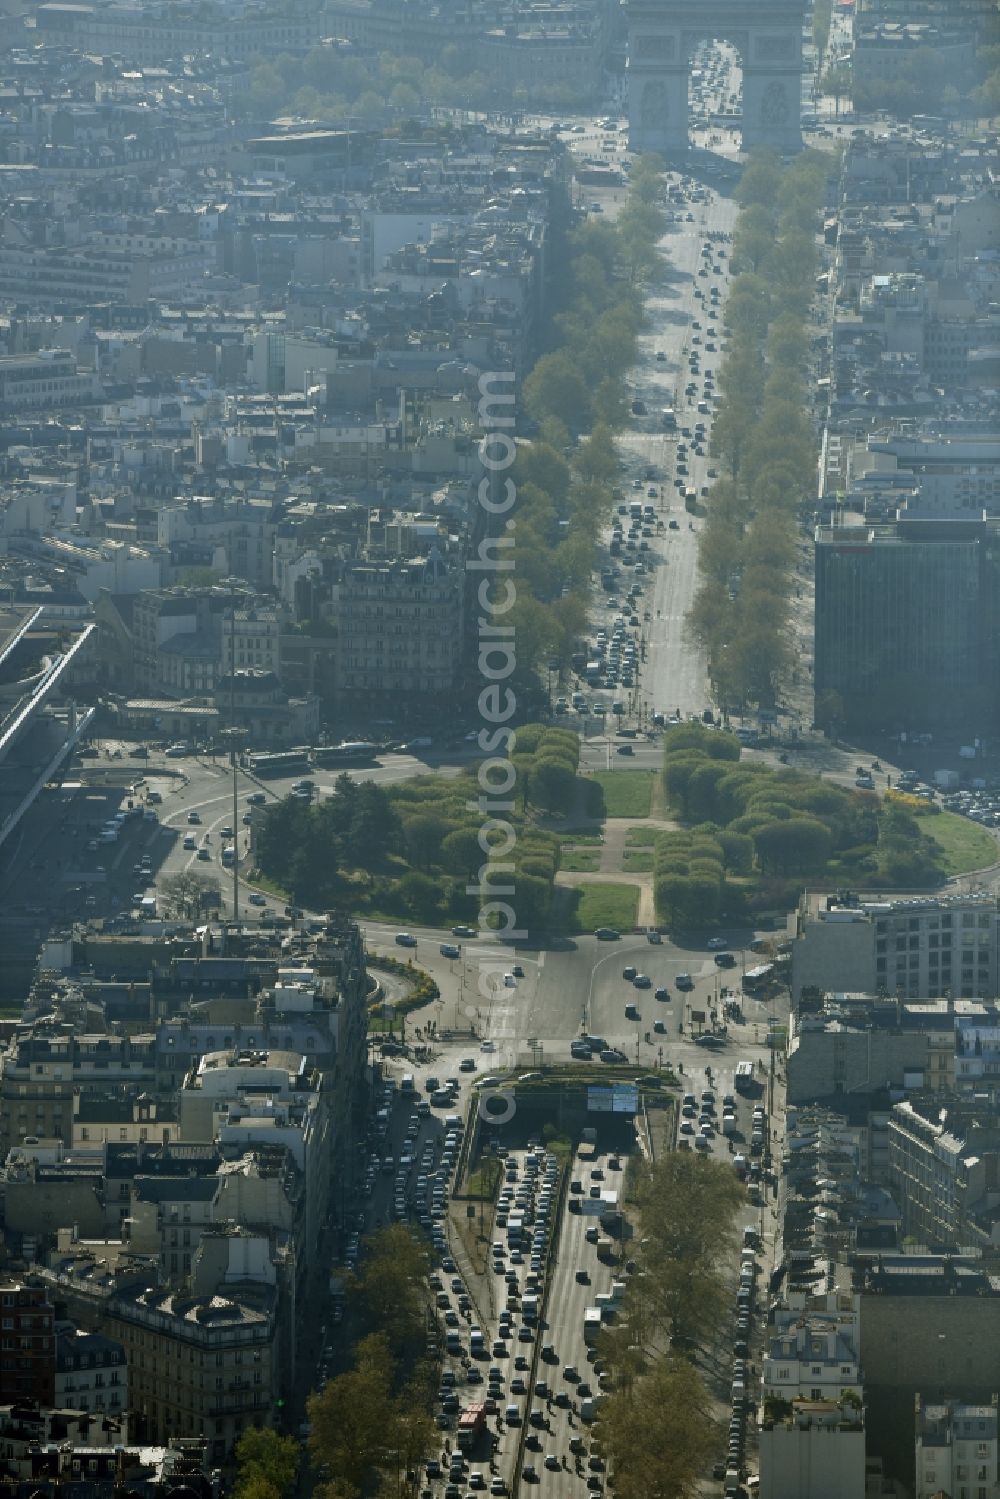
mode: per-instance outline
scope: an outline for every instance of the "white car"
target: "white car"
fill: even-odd
[[[484,1039],[480,1045],[480,1051],[483,1053],[493,1053],[496,1049],[495,1043],[489,1039]]]
[[[516,987],[517,980],[512,972],[508,972],[504,974],[504,985],[507,987]]]

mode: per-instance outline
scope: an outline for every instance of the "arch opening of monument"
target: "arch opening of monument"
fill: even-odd
[[[804,0],[629,0],[629,135],[631,150],[674,154],[689,149],[691,117],[689,97],[692,56],[699,45],[714,38],[724,40],[736,48],[742,65],[742,107],[738,121],[744,151],[765,145],[784,153],[801,149],[800,102]]]

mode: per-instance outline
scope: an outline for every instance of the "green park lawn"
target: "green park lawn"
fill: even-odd
[[[654,776],[655,772],[650,770],[614,770],[594,773],[593,778],[602,788],[605,816],[610,818],[629,817],[648,817],[650,813]]]
[[[1000,845],[984,828],[964,817],[948,812],[942,812],[937,815],[919,819],[921,830],[936,841],[943,851],[946,874],[953,876],[992,865],[1000,861]]]
[[[563,846],[560,857],[560,868],[565,871],[576,872],[595,872],[599,867],[600,857],[599,850],[592,848],[579,848],[571,846]]]
[[[579,887],[578,898],[570,920],[571,929],[579,931],[590,931],[602,926],[612,927],[620,931],[628,930],[636,925],[640,891],[637,887],[595,882]]]

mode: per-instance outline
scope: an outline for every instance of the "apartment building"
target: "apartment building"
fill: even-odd
[[[197,496],[185,501],[175,500],[158,507],[155,513],[156,539],[159,546],[170,549],[172,554],[181,557],[184,547],[194,547],[204,552],[221,576],[227,573],[258,587],[268,587],[272,580],[274,541],[278,523],[273,501],[251,499],[219,499]]]
[[[996,1011],[991,1007],[988,1012],[956,1016],[955,1033],[954,1083],[957,1091],[982,1096],[988,1094],[995,1098],[1000,1084],[1000,1027]]]
[[[915,1405],[915,1499],[935,1499],[943,1492],[955,1499],[1000,1499],[1000,1478],[998,1474],[998,1408],[997,1395],[987,1404],[968,1404],[960,1401],[930,1402],[917,1395]]]
[[[6,301],[20,302],[34,309],[89,306],[107,301],[137,306],[152,298],[181,296],[198,285],[211,265],[214,249],[189,242],[158,241],[150,237],[110,236],[79,246],[28,246],[7,242],[0,244],[0,295]]]
[[[944,27],[962,26],[983,40],[990,34],[990,27],[995,23],[996,7],[994,0],[859,0],[858,16],[861,23],[894,21],[902,24],[917,21]]]
[[[761,1368],[762,1414],[760,1434],[760,1495],[773,1499],[849,1499],[864,1492],[864,1413],[861,1387],[859,1298],[850,1292],[837,1291],[816,1295],[790,1289],[773,1310],[772,1327]]]
[[[900,1029],[898,1006],[879,1001],[872,995],[830,995],[820,1013],[802,1012],[790,1016],[787,1064],[788,1103],[807,1103],[841,1094],[872,1093],[889,1086],[924,1086],[928,1081],[929,1048],[927,1034],[921,1029]],[[953,1050],[953,1037],[949,1028],[946,1060],[950,1063]],[[942,1076],[951,1083],[951,1067]]]
[[[239,607],[226,611],[221,643],[223,673],[246,670],[273,673],[276,678],[280,675],[280,651],[282,627],[277,612],[263,607]]]
[[[72,1026],[50,1026],[41,1022],[18,1034],[0,1057],[0,1160],[5,1159],[9,1149],[29,1136],[58,1140],[67,1146],[72,1144],[75,1093],[79,1090],[94,1087],[100,1091],[115,1083],[140,1090],[156,1084],[155,1037],[72,1033]]]
[[[996,896],[982,892],[968,895],[882,900],[849,894],[807,899],[798,912],[792,951],[792,993],[797,1002],[804,989],[902,996],[906,998],[997,997],[1000,978],[1000,911]]]
[[[860,1394],[862,1379],[860,1367],[860,1301],[854,1293],[840,1291],[814,1296],[791,1290],[782,1304],[773,1310],[773,1328],[762,1363],[762,1388],[765,1399],[771,1395],[787,1400],[838,1401],[847,1393]]]
[[[249,1425],[270,1426],[281,1381],[275,1361],[275,1320],[273,1300],[264,1294],[271,1288],[257,1286],[252,1300],[239,1299],[237,1292],[200,1296],[184,1295],[156,1289],[112,1297],[107,1306],[107,1329],[125,1348],[135,1435],[146,1442],[165,1442],[174,1437],[206,1437],[212,1457],[223,1460]]]
[[[77,1092],[73,1102],[72,1144],[75,1149],[84,1149],[108,1141],[167,1145],[178,1136],[175,1100],[156,1099],[145,1093],[135,1096],[124,1096],[120,1092]]]
[[[408,696],[445,693],[457,687],[463,656],[464,624],[464,565],[433,550],[424,559],[348,563],[332,590],[331,621],[337,629],[339,657],[338,681],[342,692]]]
[[[582,93],[599,87],[601,70],[610,40],[613,8],[601,0],[572,7],[539,4],[514,12],[499,6],[441,5],[431,3],[415,10],[394,0],[379,0],[361,5],[349,0],[328,0],[326,13],[337,34],[374,50],[388,50],[433,61],[448,44],[471,49],[478,62],[509,89],[559,81]]]
[[[54,1403],[64,1408],[89,1412],[125,1421],[128,1410],[128,1376],[124,1345],[100,1332],[81,1330],[71,1322],[63,1321],[56,1324],[56,1366]]]
[[[887,21],[869,26],[859,23],[855,32],[852,56],[853,79],[856,86],[899,81],[907,76],[907,69],[915,61],[920,62],[922,53],[933,53],[935,64],[959,76],[973,65],[975,48],[970,38],[954,31],[945,31],[925,22],[907,22]]]
[[[304,1239],[309,1247],[317,1244],[327,1212],[331,1174],[332,1136],[329,1092],[324,1075],[310,1067],[298,1053],[245,1049],[241,1051],[207,1053],[186,1078],[180,1090],[179,1115],[182,1141],[216,1142],[221,1150],[232,1154],[264,1147],[285,1148],[303,1177],[305,1193]]]
[[[789,1402],[766,1401],[759,1436],[760,1472],[759,1499],[825,1499],[856,1499],[865,1492],[865,1431],[864,1410],[852,1400],[809,1400],[796,1398]]]
[[[16,1279],[0,1280],[0,1404],[23,1402],[51,1405],[54,1399],[57,1354],[56,1350],[54,1310],[44,1286]]]
[[[133,684],[137,689],[172,696],[210,696],[221,673],[222,621],[228,605],[228,596],[221,590],[190,591],[178,589],[145,589],[134,600],[131,619]]]
[[[101,384],[95,371],[79,369],[76,356],[67,350],[52,349],[24,355],[8,355],[0,357],[0,410],[8,413],[35,410],[42,411],[59,407],[96,401],[101,395]]]
[[[888,1127],[888,1172],[902,1215],[904,1233],[932,1249],[941,1250],[977,1245],[987,1249],[1000,1243],[1000,1126],[984,1105],[956,1099],[947,1101],[918,1097],[895,1103],[890,1113]]]
[[[138,1175],[132,1183],[128,1217],[123,1221],[123,1230],[133,1253],[154,1257],[158,1265],[160,1284],[177,1285],[190,1277],[193,1256],[205,1228],[214,1222],[214,1205],[220,1187],[214,1175],[202,1176],[195,1175],[150,1177]]]
[[[225,57],[235,61],[308,48],[321,37],[323,23],[318,14],[300,17],[254,9],[232,19],[186,16],[167,6],[141,6],[122,3],[95,8],[87,5],[47,3],[38,7],[38,27],[50,43],[57,41],[98,54],[116,54],[135,64],[155,66],[184,55]]]

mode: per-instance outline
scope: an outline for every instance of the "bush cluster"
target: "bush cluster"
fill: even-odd
[[[670,730],[665,737],[664,783],[667,800],[689,827],[659,836],[654,867],[658,918],[675,929],[705,928],[749,901],[754,885],[788,895],[804,876],[863,879],[872,887],[926,887],[939,883],[943,876],[940,849],[920,828],[913,811],[892,797],[881,803],[873,793],[852,790],[811,775],[742,759],[736,737],[690,723]]]
[[[265,876],[313,908],[348,905],[432,924],[442,919],[473,921],[488,894],[480,894],[484,866],[490,862],[491,837],[484,837],[479,802],[482,792],[475,769],[453,778],[428,775],[387,787],[339,776],[332,795],[311,805],[291,796],[269,808],[256,842],[257,863]],[[530,723],[518,730],[510,755],[516,772],[515,809],[509,817],[517,837],[512,850],[499,849],[489,878],[496,886],[516,886],[517,904],[531,913],[534,926],[546,923],[559,856],[559,839],[536,824],[536,815],[571,810],[586,784],[578,777],[579,741],[571,731]]]
[[[392,973],[410,983],[412,987],[405,996],[394,1002],[392,1009],[397,1016],[408,1014],[440,998],[440,989],[433,977],[424,970],[387,956],[366,954],[366,967]],[[379,1012],[384,1001],[378,997],[369,1002],[369,1009],[373,1012]]]

